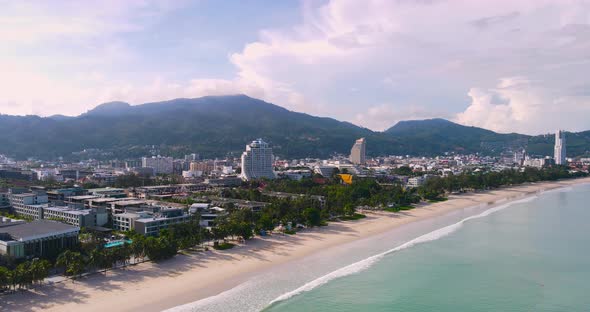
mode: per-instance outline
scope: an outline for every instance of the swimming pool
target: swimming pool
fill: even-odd
[[[125,243],[131,244],[132,242],[132,240],[116,240],[118,241],[113,241],[109,242],[104,245],[105,248],[109,248],[114,247],[121,246]]]

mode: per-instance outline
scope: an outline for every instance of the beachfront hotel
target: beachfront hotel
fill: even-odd
[[[76,246],[78,242],[79,227],[74,226],[55,221],[41,220],[30,222],[26,222],[5,218],[0,218],[0,255],[8,256],[15,259],[40,257],[41,258],[51,258],[56,256],[64,250]]]
[[[244,151],[241,157],[241,163],[242,171],[241,175],[242,179],[247,181],[260,178],[275,179],[275,174],[273,171],[273,156],[272,149],[266,142],[261,139],[256,139],[246,146],[246,151]]]

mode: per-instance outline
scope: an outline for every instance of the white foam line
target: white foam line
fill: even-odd
[[[504,209],[514,204],[527,202],[536,198],[538,196],[533,196],[515,201],[491,208],[477,215],[468,217],[456,223],[436,230],[411,240],[399,246],[379,254],[370,257],[347,266],[334,271],[328,274],[314,280],[290,292],[284,294],[271,301],[269,305],[286,300],[300,294],[311,290],[327,283],[335,279],[364,271],[385,256],[391,253],[411,247],[417,244],[433,241],[448,235],[454,232],[458,229],[466,222],[470,220],[485,217],[493,213]]]

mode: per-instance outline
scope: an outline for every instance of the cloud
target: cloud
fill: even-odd
[[[532,133],[551,131],[558,127],[570,130],[590,128],[590,120],[580,117],[587,112],[586,82],[590,64],[590,2],[534,0],[508,1],[439,1],[342,0],[324,2],[304,1],[301,10],[301,22],[295,25],[270,26],[259,31],[257,39],[244,43],[242,48],[228,55],[227,62],[235,71],[221,74],[198,71],[202,64],[176,64],[166,58],[166,72],[153,68],[142,57],[147,51],[129,44],[136,36],[149,34],[160,17],[187,18],[187,26],[196,18],[180,15],[165,1],[118,1],[80,4],[59,2],[27,4],[9,1],[0,16],[0,22],[10,26],[0,31],[0,41],[11,40],[22,49],[17,52],[6,46],[0,47],[0,59],[11,67],[0,74],[0,85],[10,86],[0,97],[0,111],[16,113],[80,113],[102,101],[121,100],[136,104],[173,98],[232,93],[243,93],[269,101],[293,110],[351,121],[372,129],[385,129],[401,119],[415,118],[450,117],[459,122],[506,132],[513,131]],[[169,58],[201,53],[204,49],[171,48]],[[52,53],[31,57],[27,52],[47,46],[53,47]]]
[[[570,130],[580,131],[587,130],[588,122],[587,116],[590,116],[590,95],[577,95],[563,96],[559,92],[554,93],[544,87],[541,83],[528,80],[523,77],[511,77],[500,80],[496,88],[485,90],[473,87],[469,92],[472,101],[465,111],[457,114],[455,121],[463,124],[481,127],[501,132],[515,132],[542,133],[566,127]]]

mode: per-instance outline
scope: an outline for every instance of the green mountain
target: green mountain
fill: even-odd
[[[289,111],[281,107],[242,95],[228,96],[205,97],[194,99],[182,99],[132,106],[126,103],[118,102],[103,104],[77,117],[67,118],[43,118],[36,116],[0,116],[0,153],[22,158],[33,156],[44,158],[71,157],[72,153],[86,149],[101,149],[117,157],[136,157],[144,155],[154,146],[163,154],[181,155],[190,152],[196,152],[206,157],[224,156],[229,152],[239,155],[247,143],[260,136],[272,144],[278,157],[325,157],[335,153],[348,153],[355,140],[360,137],[365,137],[374,144],[371,153],[376,155],[388,153],[400,145],[395,138],[347,123],[328,118],[322,118]]]
[[[231,154],[238,157],[250,141],[260,137],[271,143],[277,156],[285,158],[328,157],[336,153],[348,154],[355,140],[363,136],[368,140],[367,152],[370,156],[389,155],[433,155],[450,152],[497,154],[505,149],[529,146],[536,153],[550,155],[552,151],[551,138],[533,137],[517,134],[501,134],[479,128],[462,126],[443,119],[401,122],[384,132],[377,132],[345,122],[290,111],[281,107],[242,95],[214,96],[191,99],[179,99],[133,106],[123,102],[114,102],[103,104],[77,117],[55,116],[48,117],[0,115],[0,153],[21,159],[29,157],[52,159],[61,156],[69,160],[80,157],[78,152],[87,149],[94,150],[94,158],[124,158],[148,155],[154,149],[163,154],[178,156],[192,152],[200,153],[203,157],[222,157]],[[590,145],[590,132],[581,132],[568,137],[570,155],[587,152]]]
[[[393,136],[401,137],[424,147],[423,153],[434,153],[438,154],[450,151],[454,151],[460,153],[473,153],[480,152],[488,154],[497,154],[508,149],[512,150],[522,148],[527,145],[529,136],[514,133],[508,134],[502,134],[480,128],[460,125],[444,119],[436,119],[401,121],[384,132]]]

